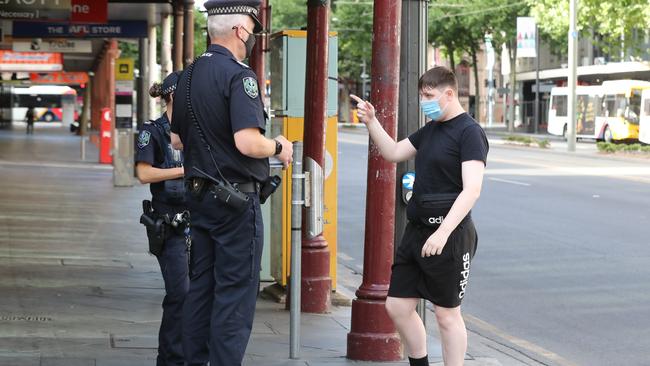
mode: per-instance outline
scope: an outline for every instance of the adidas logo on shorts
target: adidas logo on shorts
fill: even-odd
[[[458,296],[460,300],[464,297],[468,281],[469,274],[470,270],[470,253],[468,252],[463,255],[462,260],[463,258],[463,271],[461,271],[461,280],[459,284],[461,290]]]
[[[442,224],[443,221],[445,217],[443,216],[440,216],[436,217],[429,217],[428,219],[428,223],[433,225],[434,224]]]

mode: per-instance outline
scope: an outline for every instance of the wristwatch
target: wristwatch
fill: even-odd
[[[275,142],[275,151],[274,155],[278,155],[282,152],[283,146],[278,140],[274,140]]]

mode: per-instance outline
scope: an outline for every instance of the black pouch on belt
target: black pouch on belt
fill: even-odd
[[[140,218],[140,223],[145,226],[149,245],[149,252],[157,257],[162,254],[164,243],[167,233],[167,229],[164,218],[158,216],[154,212],[151,206],[151,202],[147,200],[143,200],[143,213]]]
[[[447,215],[458,196],[458,193],[441,193],[439,194],[427,194],[414,196],[409,203],[407,210],[407,216],[409,220],[426,226],[435,227],[439,226]]]

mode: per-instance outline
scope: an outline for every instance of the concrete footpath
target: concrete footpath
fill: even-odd
[[[158,330],[161,314],[161,303],[164,293],[162,280],[156,259],[148,254],[144,230],[138,222],[141,200],[149,195],[147,187],[138,185],[132,188],[115,188],[112,184],[112,171],[110,167],[83,161],[79,158],[79,138],[57,128],[41,129],[37,128],[34,136],[25,136],[23,130],[0,130],[0,283],[0,366],[150,366],[155,364]],[[302,314],[302,351],[300,360],[289,360],[289,314],[282,305],[261,297],[258,302],[254,328],[244,365],[403,365],[407,362],[385,363],[354,362],[346,359],[346,339],[350,324],[350,307],[333,307],[331,313],[320,315]],[[542,355],[521,352],[513,340],[499,334],[478,319],[468,319],[469,345],[466,365],[536,365],[552,363]],[[428,311],[429,348],[432,364],[441,364],[441,354],[433,314]],[[340,266],[339,289],[350,296],[361,277]]]

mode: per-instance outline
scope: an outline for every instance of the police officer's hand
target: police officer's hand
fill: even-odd
[[[371,122],[375,117],[375,108],[369,101],[365,101],[355,95],[352,94],[349,96],[357,102],[357,115],[359,119],[362,123],[367,124]]]
[[[285,170],[288,166],[292,163],[293,153],[293,146],[291,142],[287,140],[284,136],[279,135],[274,139],[282,144],[282,151],[276,156],[283,164]]]
[[[449,235],[445,233],[440,230],[436,230],[427,240],[423,246],[421,253],[421,257],[428,257],[432,255],[439,255],[442,253],[443,249],[447,242]]]

